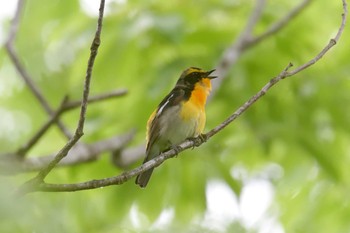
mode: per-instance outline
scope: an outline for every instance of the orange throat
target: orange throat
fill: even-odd
[[[199,82],[195,84],[194,90],[192,91],[190,101],[194,104],[201,108],[204,108],[206,103],[207,98],[211,90],[211,86],[210,79],[204,78],[206,79],[203,79]]]

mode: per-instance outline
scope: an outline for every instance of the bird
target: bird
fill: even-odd
[[[215,71],[215,69],[208,71],[195,67],[190,67],[183,71],[175,86],[165,98],[160,103],[150,116],[147,122],[146,132],[146,156],[143,162],[144,163],[156,157],[161,153],[171,148],[175,149],[178,144],[189,138],[201,137],[205,126],[206,118],[205,108],[206,102],[211,90],[211,80],[218,77],[210,75]],[[142,188],[146,187],[152,174],[154,167],[139,174],[134,182]]]

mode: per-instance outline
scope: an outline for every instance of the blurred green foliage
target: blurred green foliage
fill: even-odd
[[[142,190],[131,181],[123,185],[74,193],[36,193],[13,199],[12,194],[16,187],[34,174],[0,178],[0,232],[215,232],[219,231],[238,232],[262,232],[263,219],[251,226],[247,226],[241,218],[232,217],[221,230],[204,224],[208,210],[208,181],[220,181],[230,188],[239,203],[250,181],[258,179],[271,183],[274,197],[264,215],[275,218],[281,232],[348,232],[350,228],[350,189],[350,109],[348,105],[350,101],[349,31],[345,30],[339,44],[314,66],[280,83],[235,122],[198,149],[185,151],[178,158],[169,160],[157,168],[148,187]],[[254,5],[254,1],[229,1],[225,0],[195,1],[107,1],[107,12],[102,33],[102,41],[93,72],[91,91],[92,95],[123,87],[130,91],[126,97],[90,105],[88,110],[84,141],[92,142],[136,128],[138,133],[130,146],[144,143],[145,125],[148,117],[160,100],[173,86],[182,70],[190,66],[212,69],[225,49],[230,46],[243,28]],[[66,93],[73,99],[80,99],[90,45],[96,26],[96,18],[83,11],[78,1],[54,1],[32,0],[26,3],[15,45],[26,68],[52,106],[57,106]],[[314,1],[302,13],[280,32],[244,53],[207,107],[207,131],[220,123],[290,62],[297,66],[303,64],[317,54],[335,33],[340,23],[341,1]],[[25,142],[47,120],[47,115],[19,77],[3,49],[0,55],[0,152],[13,151]],[[48,182],[61,183],[78,182],[117,175],[123,171],[110,164],[109,155],[104,155],[99,161],[79,166],[55,169],[48,177]],[[272,23],[284,16],[296,4],[292,1],[269,1],[255,32],[260,34]],[[29,154],[33,156],[57,151],[65,142],[65,137],[54,127]],[[77,123],[78,109],[63,116],[63,121],[73,130]],[[154,223],[165,210],[173,214],[169,223],[157,228]],[[9,21],[4,24],[8,29]]]

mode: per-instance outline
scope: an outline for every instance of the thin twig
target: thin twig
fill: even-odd
[[[92,44],[90,48],[90,56],[88,62],[84,87],[83,96],[81,104],[81,109],[80,116],[77,129],[76,130],[75,134],[78,135],[83,135],[83,131],[86,113],[87,107],[88,99],[90,88],[91,77],[93,69],[95,59],[97,55],[98,49],[100,45],[101,41],[100,37],[102,28],[103,16],[104,10],[105,0],[101,0],[99,11],[99,16],[97,26],[98,24],[97,29]]]
[[[55,184],[43,183],[37,184],[30,190],[26,190],[26,192],[42,191],[45,192],[69,192],[89,189],[93,189],[113,185],[120,185],[137,175],[147,170],[160,165],[164,161],[175,156],[180,152],[186,149],[191,148],[194,146],[198,146],[204,143],[203,139],[197,138],[193,140],[188,140],[178,145],[176,150],[171,149],[161,154],[155,158],[132,170],[124,172],[120,175],[113,177],[103,179],[71,184]],[[328,52],[339,40],[343,32],[347,18],[347,13],[348,15],[346,0],[342,0],[343,4],[343,8],[342,21],[337,34],[322,50],[321,52],[308,62],[289,72],[292,65],[291,63],[287,65],[285,69],[278,75],[267,83],[258,93],[253,96],[222,123],[207,133],[205,136],[207,140],[209,139],[235,120],[264,95],[267,93],[270,88],[283,79],[290,77],[304,70],[314,64]]]
[[[59,162],[67,155],[70,150],[78,141],[83,135],[84,126],[88,99],[90,87],[91,77],[95,59],[97,55],[98,50],[100,43],[100,37],[102,29],[102,25],[103,17],[104,12],[105,0],[101,0],[100,4],[98,21],[97,26],[96,32],[90,49],[90,55],[87,68],[84,87],[83,96],[81,107],[80,115],[78,125],[74,135],[67,143],[57,154],[53,160],[43,169],[39,172],[37,176],[25,183],[21,188],[24,190],[31,190],[33,187],[33,185],[44,184],[44,179]]]
[[[5,47],[11,60],[19,74],[33,94],[47,113],[52,117],[56,113],[52,109],[47,101],[39,89],[35,84],[27,71],[22,64],[16,52],[13,44],[15,40],[17,33],[21,14],[24,8],[24,0],[19,0],[17,6],[15,14],[10,26],[10,32],[7,40],[5,44]],[[64,125],[61,121],[57,120],[57,124],[60,129],[63,133],[68,139],[72,137],[71,133]]]
[[[104,10],[105,0],[101,0],[100,5],[99,12],[99,16],[97,25],[97,29],[92,44],[90,48],[90,55],[87,68],[84,87],[83,95],[79,120],[77,128],[73,137],[62,149],[49,164],[46,168],[41,170],[36,178],[42,181],[55,166],[67,155],[69,151],[83,135],[84,126],[87,108],[88,97],[89,95],[92,72],[94,66],[94,62],[97,55],[98,49],[100,45],[100,37],[102,29],[102,25]]]
[[[238,40],[237,45],[238,43],[239,47],[245,44],[245,41],[251,37],[253,33],[253,31],[256,25],[259,21],[261,17],[263,10],[264,9],[266,0],[255,0],[257,1],[256,5],[249,18],[247,24],[242,32],[239,37]]]
[[[99,95],[93,96],[88,99],[88,102],[89,104],[104,100],[111,99],[117,97],[123,96],[127,94],[127,90],[125,89],[117,89],[119,90],[114,90],[110,92],[101,94]],[[65,111],[73,109],[81,106],[81,101],[69,101],[69,102],[65,104]]]
[[[256,44],[260,42],[270,36],[276,33],[283,28],[292,20],[298,15],[310,4],[312,0],[304,0],[298,5],[294,8],[286,15],[281,19],[270,26],[266,31],[259,35],[254,37],[252,37],[246,41],[244,47],[246,48]]]

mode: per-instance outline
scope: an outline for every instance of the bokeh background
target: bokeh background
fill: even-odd
[[[349,32],[347,27],[339,44],[314,66],[280,83],[232,124],[199,148],[185,151],[175,159],[170,159],[156,169],[148,187],[141,190],[132,180],[122,185],[72,193],[33,193],[23,197],[14,196],[15,188],[36,174],[32,173],[0,177],[0,232],[102,232],[243,232],[256,233],[311,232],[325,233],[334,232],[350,232],[350,78]],[[223,53],[243,30],[256,1],[237,0],[177,1],[109,0],[106,4],[102,41],[93,72],[91,95],[119,88],[128,88],[128,95],[89,106],[83,142],[92,142],[137,129],[136,134],[127,149],[144,143],[145,125],[149,115],[160,101],[170,90],[183,70],[191,65],[210,70],[217,65]],[[32,0],[26,2],[15,44],[18,53],[25,67],[52,106],[57,106],[66,93],[73,99],[80,99],[91,41],[95,32],[99,1],[57,1]],[[324,1],[313,1],[281,31],[243,53],[207,106],[207,120],[206,131],[219,124],[288,64],[301,65],[316,55],[335,34],[340,24],[342,8],[341,1]],[[14,151],[31,137],[49,117],[20,78],[2,45],[0,53],[0,152],[5,153]],[[126,168],[117,167],[111,163],[110,153],[105,153],[99,160],[71,167],[57,168],[46,178],[49,183],[71,183],[114,176],[139,165],[142,159]],[[259,34],[290,11],[299,1],[268,1],[254,33]],[[38,156],[52,153],[60,149],[67,141],[55,126],[30,152],[28,156]],[[3,0],[0,4],[1,10],[0,40],[3,45],[7,35],[16,0],[6,4]],[[80,111],[74,110],[64,115],[62,121],[74,131]]]

